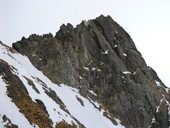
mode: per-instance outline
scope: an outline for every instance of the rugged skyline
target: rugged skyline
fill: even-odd
[[[63,23],[67,24],[69,22],[75,26],[76,24],[80,23],[82,19],[92,19],[102,14],[107,15],[111,15],[115,21],[117,21],[132,37],[138,49],[142,52],[146,62],[158,72],[158,74],[168,87],[170,84],[170,66],[169,68],[170,62],[169,58],[170,52],[169,48],[170,40],[169,36],[170,30],[170,7],[170,0],[128,0],[111,0],[103,1],[105,0],[82,1],[76,0],[72,1],[62,0],[63,1],[55,0],[18,0],[13,1],[9,0],[0,0],[0,15],[1,19],[0,24],[0,40],[5,43],[9,45],[14,42],[21,39],[23,36],[28,37],[31,33],[42,34],[50,32],[55,35],[55,33]]]

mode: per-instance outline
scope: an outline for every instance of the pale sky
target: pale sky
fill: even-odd
[[[40,34],[51,33],[55,34],[63,23],[70,23],[74,25],[79,24],[83,20],[93,19],[98,16],[102,14],[109,15],[117,22],[130,34],[136,45],[138,49],[142,54],[148,65],[155,69],[158,75],[166,85],[170,87],[170,58],[169,60],[170,51],[170,0],[0,0],[0,40],[4,43],[11,46],[12,43],[22,38],[22,36],[28,37],[32,33]]]

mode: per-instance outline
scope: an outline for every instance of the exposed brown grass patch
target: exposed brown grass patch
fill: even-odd
[[[8,96],[12,98],[13,100],[13,101],[20,110],[20,112],[24,114],[27,119],[28,119],[31,124],[36,124],[41,128],[48,128],[46,127],[50,128],[52,124],[52,122],[50,118],[49,118],[47,113],[44,111],[40,105],[32,101],[28,94],[26,92],[22,92],[18,90],[13,90],[13,89],[10,84],[8,87],[7,85],[8,91]]]
[[[37,93],[41,93],[39,91],[34,84],[32,80],[24,76],[23,76],[27,81],[30,86],[32,86],[32,87]]]
[[[74,127],[69,124],[63,121],[62,121],[58,123],[55,128],[72,128]]]
[[[27,97],[24,97],[19,101],[16,102],[16,104],[20,109],[21,112],[24,113],[24,114],[28,120],[32,123],[36,124],[41,128],[46,128],[51,126],[51,124],[52,124],[50,119],[49,118],[47,113],[42,109],[40,105],[35,103],[36,102],[31,101],[31,99],[26,96]]]
[[[51,128],[52,126],[52,122],[48,115],[39,104],[32,101],[28,94],[28,93],[23,84],[17,76],[13,75],[11,76],[9,78],[9,76],[5,78],[6,82],[8,82],[7,85],[8,83],[7,89],[7,93],[8,95],[20,110],[21,114],[22,112],[31,124],[36,124],[41,128]],[[15,78],[12,77],[16,76],[15,77]],[[8,78],[10,79],[7,79]]]
[[[20,110],[21,114],[22,112],[31,124],[36,124],[41,128],[51,128],[52,126],[52,122],[48,115],[42,108],[40,105],[32,101],[32,100],[29,96],[28,92],[26,88],[22,82],[17,75],[15,75],[11,72],[10,67],[6,62],[2,61],[0,64],[1,67],[0,74],[3,75],[2,79],[6,82],[7,86],[7,94],[12,100],[15,104]],[[31,81],[28,83],[32,83]],[[5,116],[4,119],[5,121]]]

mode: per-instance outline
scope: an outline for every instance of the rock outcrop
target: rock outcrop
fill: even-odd
[[[57,84],[63,83],[79,89],[81,94],[85,97],[90,98],[97,102],[101,103],[101,108],[107,109],[111,116],[110,115],[111,120],[115,120],[112,117],[120,118],[121,124],[128,128],[169,128],[169,105],[170,97],[168,89],[159,78],[154,70],[146,64],[140,53],[137,49],[133,41],[127,32],[109,16],[100,16],[93,20],[84,21],[74,28],[71,24],[63,25],[53,38],[53,34],[38,35],[34,34],[27,38],[22,37],[22,40],[13,44],[13,48],[18,52],[28,57],[29,59],[36,68],[41,71],[53,82]],[[96,96],[89,92],[91,90],[98,95]]]

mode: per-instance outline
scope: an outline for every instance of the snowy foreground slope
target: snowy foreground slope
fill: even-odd
[[[62,121],[66,122],[71,125],[79,126],[80,124],[87,128],[125,128],[121,125],[119,120],[115,118],[115,125],[109,118],[109,114],[107,111],[108,117],[104,116],[104,114],[107,110],[102,109],[100,104],[90,99],[91,98],[81,96],[78,89],[70,87],[64,84],[57,85],[51,82],[42,72],[38,70],[32,65],[27,57],[20,54],[14,51],[12,53],[9,48],[1,44],[0,45],[0,59],[8,63],[10,67],[13,74],[18,76],[23,83],[27,90],[29,96],[33,102],[36,102],[36,99],[41,100],[45,106],[46,109],[49,115],[49,117],[52,121],[52,127],[55,127],[56,124]],[[7,86],[11,86],[3,79],[3,75],[1,73],[0,80],[0,126],[1,128],[12,124],[17,126],[20,128],[39,127],[38,125],[28,121],[24,114],[20,112],[19,108],[15,104],[15,103],[11,101],[10,97],[8,97],[7,92]],[[60,105],[56,103],[53,99],[46,94],[45,91],[55,92],[57,96],[61,99],[66,109],[62,109]],[[29,86],[28,79],[34,83],[35,87]],[[9,120],[3,120],[4,115]]]

